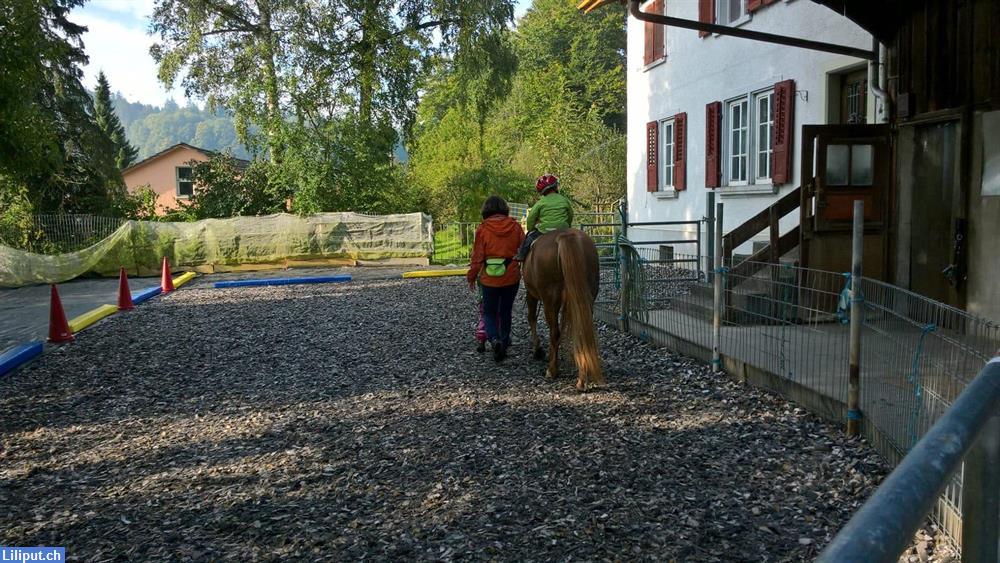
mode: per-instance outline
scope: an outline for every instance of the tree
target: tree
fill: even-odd
[[[7,182],[26,188],[22,191],[33,212],[111,212],[113,198],[121,194],[123,186],[120,174],[115,166],[112,145],[94,121],[92,100],[81,82],[82,72],[79,66],[87,62],[80,37],[86,29],[67,19],[71,9],[82,4],[84,0],[7,0],[0,9],[0,29],[4,29],[4,39],[0,44],[0,110],[0,174],[8,177]]]
[[[138,150],[127,141],[125,130],[114,110],[111,99],[110,87],[106,76],[103,71],[99,71],[97,86],[94,97],[94,118],[98,126],[110,140],[115,150],[115,159],[118,169],[123,170],[131,165],[136,161]]]
[[[279,161],[285,148],[278,142],[291,119],[295,125],[320,129],[327,119],[354,113],[360,126],[382,128],[389,126],[407,131],[411,123],[419,91],[419,80],[428,60],[442,54],[480,64],[484,68],[503,61],[505,43],[496,38],[506,33],[513,14],[512,0],[397,0],[381,2],[350,0],[319,0],[307,3],[291,0],[160,0],[154,13],[152,29],[161,39],[150,51],[159,65],[160,79],[170,85],[183,74],[182,83],[186,91],[233,111],[241,140],[250,143],[249,125],[259,126],[272,158]]]
[[[476,209],[491,186],[525,202],[532,196],[532,179],[545,172],[559,175],[566,193],[588,205],[609,203],[625,193],[625,75],[624,71],[625,17],[622,9],[584,16],[576,9],[574,0],[537,0],[517,24],[513,40],[516,70],[500,89],[474,65],[468,70],[460,59],[444,59],[427,81],[418,109],[411,154],[411,179],[428,193],[430,208],[438,220],[474,217]]]
[[[151,47],[151,54],[159,65],[159,78],[169,86],[183,73],[182,83],[187,94],[205,98],[211,108],[225,107],[233,111],[239,136],[243,144],[251,144],[250,124],[258,125],[265,134],[265,144],[273,159],[280,160],[283,149],[278,142],[290,86],[295,80],[292,42],[304,33],[297,0],[256,0],[252,2],[228,0],[159,0],[153,15],[152,32],[159,34],[161,42]]]
[[[221,218],[244,215],[262,215],[284,211],[285,200],[279,190],[269,184],[268,162],[256,161],[248,167],[242,165],[229,154],[221,153],[213,156],[207,161],[196,164],[193,169],[193,177],[197,187],[189,204],[182,204],[184,208],[180,213],[191,219]]]

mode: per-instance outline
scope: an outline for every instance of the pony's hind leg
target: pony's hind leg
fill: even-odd
[[[558,368],[559,345],[561,334],[559,322],[559,312],[561,307],[561,303],[551,303],[547,301],[543,303],[546,322],[549,328],[549,358],[546,376],[550,378],[554,378],[558,376],[559,366]]]
[[[539,300],[528,294],[526,297],[526,301],[529,325],[531,333],[533,356],[536,360],[543,360],[545,355],[544,351],[541,347],[537,331],[538,309]]]

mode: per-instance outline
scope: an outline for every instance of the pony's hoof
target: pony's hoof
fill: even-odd
[[[546,378],[550,379],[554,379],[557,377],[557,373],[554,372],[548,369],[547,369],[545,374]]]
[[[536,349],[533,353],[533,358],[536,360],[544,360],[546,359],[546,355],[543,349]]]

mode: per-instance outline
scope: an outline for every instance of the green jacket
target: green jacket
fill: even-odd
[[[570,228],[573,218],[573,209],[570,200],[557,192],[553,192],[541,197],[539,201],[531,208],[527,216],[526,223],[527,230],[537,229],[542,234],[553,230]]]

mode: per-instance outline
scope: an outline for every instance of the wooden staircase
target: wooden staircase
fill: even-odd
[[[749,279],[767,264],[777,264],[782,256],[799,245],[801,231],[798,225],[784,234],[780,234],[779,221],[784,216],[800,208],[801,188],[796,188],[742,224],[722,237],[723,264],[729,265],[731,277],[737,280]],[[734,263],[734,250],[748,241],[766,228],[769,233],[769,242],[767,246],[753,253],[749,257]]]

